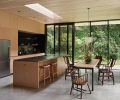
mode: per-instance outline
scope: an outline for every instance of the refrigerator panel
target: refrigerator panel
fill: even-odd
[[[1,62],[0,65],[0,78],[10,75],[9,62],[10,61],[4,61],[6,62]]]
[[[10,65],[9,53],[10,41],[8,40],[0,40],[0,78],[3,77],[10,75],[10,68],[9,65],[10,67],[9,63]]]
[[[4,60],[9,59],[9,51],[10,41],[8,40],[0,40],[0,61]]]

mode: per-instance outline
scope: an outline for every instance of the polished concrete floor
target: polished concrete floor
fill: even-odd
[[[62,76],[57,80],[49,85],[45,86],[46,87],[41,86],[41,88],[37,90],[36,89],[24,88],[13,87],[12,84],[12,76],[10,76],[0,79],[0,100],[79,100],[79,95],[80,93],[76,91],[73,91],[72,95],[69,95],[71,84],[70,78],[67,78],[66,82],[64,79],[64,76]],[[112,81],[106,81],[104,85],[103,86],[98,82],[97,81],[97,75],[95,72],[95,88],[94,86],[95,90],[90,94],[84,93],[83,95],[83,99],[81,100],[119,100],[120,96],[120,70],[115,71],[115,85],[112,85]],[[91,74],[89,71],[89,76],[91,76]],[[91,77],[88,78],[91,79]]]

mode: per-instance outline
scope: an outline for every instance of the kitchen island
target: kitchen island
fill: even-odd
[[[27,58],[19,59],[14,61],[13,66],[13,85],[16,86],[30,87],[34,88],[38,88],[40,87],[39,84],[40,86],[39,82],[43,80],[40,77],[40,67],[45,66],[43,65],[48,65],[53,63],[57,63],[57,74],[58,76],[64,73],[65,66],[63,58],[61,55],[45,55],[43,56],[39,56]]]

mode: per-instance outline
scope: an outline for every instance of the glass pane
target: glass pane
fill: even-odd
[[[85,38],[86,37],[90,36],[90,28],[89,23],[78,23],[76,24],[75,25],[75,47],[74,54],[75,52],[74,56],[75,54],[75,60],[84,59],[84,55],[83,44],[82,46],[83,42],[83,41]]]
[[[67,54],[67,25],[63,26],[60,26],[60,53],[63,54]]]
[[[58,36],[59,32],[58,34],[59,30],[59,29],[58,25],[55,25],[55,54],[58,54],[59,53],[58,44],[58,40],[59,34]]]
[[[110,28],[109,33],[109,51],[110,57],[117,57],[118,59],[116,63],[118,66],[120,63],[120,21],[111,21],[109,22],[110,26],[109,24],[110,27],[109,30]]]
[[[68,54],[71,55],[72,58],[72,25],[68,25],[68,30],[69,28],[68,35]]]
[[[54,26],[52,25],[48,25],[47,28],[47,54],[53,54],[54,52]]]
[[[91,23],[92,27],[91,25],[91,31],[92,37],[93,37],[95,41],[94,44],[94,48],[93,57],[95,57],[97,55],[101,55],[103,57],[103,61],[106,62],[107,62],[108,56],[108,52],[109,54],[108,49],[108,36],[107,25],[107,21],[105,22],[93,22]]]

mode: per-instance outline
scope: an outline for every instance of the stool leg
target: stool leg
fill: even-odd
[[[44,80],[44,87],[45,85],[45,78]]]

